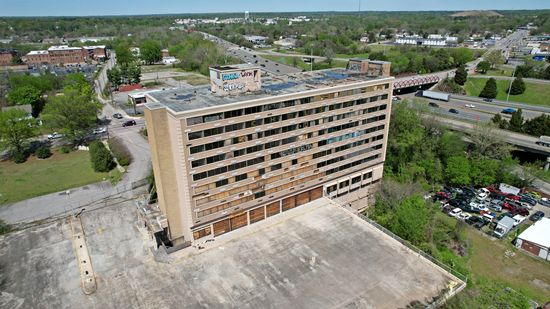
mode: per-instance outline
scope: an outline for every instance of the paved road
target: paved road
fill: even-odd
[[[220,45],[227,55],[237,58],[244,62],[260,66],[263,71],[275,75],[283,75],[301,72],[301,69],[290,66],[266,59],[262,57],[254,50],[234,44],[213,35],[207,33],[201,32],[205,38]]]
[[[112,186],[109,182],[105,181],[80,187],[41,196],[18,202],[10,205],[0,206],[0,219],[12,224],[36,221],[59,216],[78,211],[84,207],[88,210],[106,205],[114,200],[134,197],[141,190],[131,190],[138,182],[142,182],[149,175],[151,168],[151,162],[149,145],[147,141],[139,132],[140,128],[144,127],[144,120],[140,118],[133,118],[126,115],[123,111],[115,109],[98,95],[98,99],[104,104],[101,116],[111,117],[114,112],[125,114],[125,119],[121,120],[114,119],[107,127],[110,136],[115,136],[123,141],[132,155],[133,160],[123,178],[116,186]],[[129,119],[135,119],[138,125],[131,127],[122,127],[122,122]],[[100,84],[96,82],[96,91],[99,91]]]
[[[505,130],[495,129],[495,133],[503,137],[508,143],[519,146],[533,149],[546,154],[550,157],[550,147],[541,146],[536,144],[538,138]],[[454,119],[439,117],[435,119],[441,123],[445,124],[451,128],[458,131],[467,132],[472,132],[474,128],[474,124]]]

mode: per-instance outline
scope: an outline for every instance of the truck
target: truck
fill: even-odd
[[[445,93],[437,92],[433,91],[423,90],[424,91],[419,91],[419,96],[426,97],[424,98],[429,98],[448,102],[450,99],[450,95]]]
[[[550,136],[540,136],[538,141],[535,143],[542,146],[550,147]]]
[[[515,226],[516,220],[510,217],[506,216],[504,216],[497,224],[493,233],[495,237],[501,238],[506,234]]]

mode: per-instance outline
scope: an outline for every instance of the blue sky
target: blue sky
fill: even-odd
[[[144,14],[195,13],[228,12],[241,12],[247,10],[251,12],[325,11],[357,11],[359,0],[274,0],[270,1],[258,0],[163,0],[159,1],[149,0],[133,0],[129,1],[109,0],[0,0],[0,16],[70,16],[93,15],[121,15]],[[438,10],[505,9],[550,9],[550,0],[526,0],[522,1],[514,0],[361,0],[361,7],[363,11],[406,10]]]

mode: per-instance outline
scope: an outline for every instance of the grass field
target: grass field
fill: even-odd
[[[535,105],[550,106],[550,100],[548,99],[550,96],[550,84],[542,84],[529,82],[525,82],[526,86],[526,91],[520,95],[510,95],[509,101]],[[465,89],[468,95],[473,96],[478,96],[484,87],[487,80],[486,78],[469,78],[465,85]],[[497,80],[497,86],[498,94],[496,98],[498,100],[506,100],[508,88],[510,84],[510,80]]]
[[[476,292],[467,292],[468,289],[474,289],[487,282],[495,282],[500,283],[517,291],[541,304],[548,300],[546,295],[550,295],[550,264],[541,259],[529,255],[522,251],[517,249],[511,244],[515,236],[515,232],[510,234],[504,239],[499,240],[486,236],[473,228],[467,226],[464,230],[464,235],[465,241],[468,245],[468,255],[464,258],[469,272],[468,285],[467,290],[458,295],[459,298],[469,297]],[[441,220],[448,221],[454,224],[456,220],[439,212],[437,215]],[[513,256],[507,257],[506,252],[513,252]],[[527,228],[526,222],[522,226],[522,228]],[[466,299],[466,303],[470,302]]]
[[[473,75],[478,76],[485,76],[483,75],[490,76],[500,76],[511,77],[512,75],[512,71],[514,71],[510,68],[502,68],[498,69],[494,69],[488,70],[486,74],[477,73]]]
[[[196,74],[190,74],[188,75],[171,77],[174,79],[180,81],[184,81],[192,86],[209,84],[209,82],[210,82],[208,78],[202,75]]]
[[[18,164],[10,161],[0,162],[0,204],[8,204],[33,197],[42,195],[88,184],[98,182],[108,177],[108,173],[96,173],[92,169],[88,151],[77,151],[64,154],[54,151],[53,155],[49,158],[40,160],[33,156],[28,159],[26,163]]]
[[[511,243],[515,234],[509,235],[506,239],[500,240],[491,239],[482,235],[473,229],[469,228],[466,232],[467,238],[470,242],[471,250],[470,265],[471,269],[472,279],[476,280],[485,279],[502,282],[515,290],[536,301],[541,304],[548,300],[547,296],[550,295],[550,264],[539,258],[531,256],[515,248]],[[510,257],[505,256],[507,251],[516,253]]]

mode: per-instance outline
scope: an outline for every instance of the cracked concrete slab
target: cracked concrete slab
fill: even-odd
[[[97,292],[86,296],[80,288],[80,278],[71,243],[70,225],[62,221],[17,232],[0,238],[0,308],[242,308],[390,308],[405,307],[413,301],[426,302],[439,294],[454,278],[360,219],[329,203],[310,203],[240,230],[236,233],[224,235],[203,250],[197,250],[189,254],[175,254],[171,264],[157,263],[137,227],[135,209],[131,201],[81,215],[89,251],[94,267],[97,283]]]

